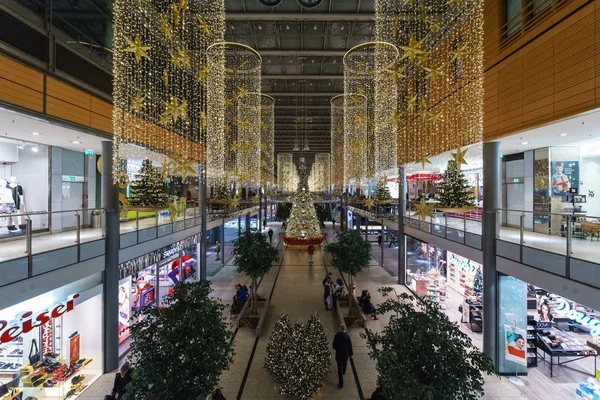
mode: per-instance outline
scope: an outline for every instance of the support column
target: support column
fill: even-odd
[[[365,241],[368,241],[368,221],[369,221],[367,216],[364,217],[365,225]]]
[[[238,216],[238,238],[241,234],[241,216]]]
[[[489,142],[483,144],[483,194],[484,198],[483,207],[482,243],[483,247],[483,352],[493,359],[494,365],[498,366],[497,350],[498,346],[497,312],[498,308],[497,293],[496,246],[496,219],[501,191],[501,162],[499,150],[499,142]]]
[[[224,262],[225,254],[225,221],[223,218],[220,230],[221,253],[220,257],[221,259],[221,264],[222,268],[225,264]]]
[[[112,172],[113,164],[113,141],[102,141],[102,174],[101,178],[102,192],[102,206],[105,210],[105,269],[103,273],[103,304],[104,316],[103,320],[104,358],[104,374],[118,368],[119,355],[118,340],[118,313],[119,257],[120,238],[119,219],[119,187],[113,180]]]
[[[384,225],[384,221],[382,217],[381,222],[381,246],[380,253],[381,257],[380,266],[383,267],[384,265],[384,249],[386,240],[385,228],[387,227]]]
[[[251,221],[250,213],[248,212],[245,216],[245,227],[246,233],[250,233],[251,229],[250,225]]]
[[[258,218],[257,224],[259,232],[262,231],[262,191],[260,186],[258,187],[259,205],[258,214],[257,218]]]
[[[201,220],[200,235],[201,249],[199,257],[200,280],[207,280],[207,249],[208,245],[207,230],[207,224],[208,214],[206,196],[207,198],[206,173],[205,168],[199,165],[199,199],[202,219]]]
[[[398,168],[398,191],[399,195],[398,202],[398,220],[397,218],[398,226],[397,239],[398,251],[397,255],[398,275],[398,284],[405,285],[406,283],[406,243],[403,220],[406,212],[406,195],[407,191],[406,184],[406,169],[402,166]]]

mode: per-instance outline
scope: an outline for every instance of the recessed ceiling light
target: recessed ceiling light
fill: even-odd
[[[317,27],[317,25],[314,25],[313,29],[315,30],[319,29]]]
[[[231,30],[235,30],[235,27],[232,23],[231,28]]]
[[[342,32],[344,29],[345,31],[345,27],[343,24],[341,27]]]
[[[40,135],[38,132],[32,132],[32,134],[37,136]]]
[[[262,30],[262,26],[260,25],[258,25],[258,30]]]
[[[20,150],[24,149],[24,145],[23,144],[19,144],[18,147],[18,149],[22,149]]]
[[[286,30],[289,30],[290,29],[289,25],[287,25],[285,26]]]
[[[30,149],[34,152],[38,152],[38,149],[37,144],[36,146],[34,146]]]
[[[71,141],[71,143],[76,144],[81,144],[81,142],[76,140],[75,141]]]
[[[521,142],[521,145],[526,145],[530,143],[526,141],[525,142]]]
[[[567,136],[567,133],[561,133],[560,136],[562,137]]]

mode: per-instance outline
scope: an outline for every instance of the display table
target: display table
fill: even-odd
[[[476,300],[465,299],[460,310],[462,314],[461,322],[465,324],[469,327],[472,332],[478,333],[482,332],[482,326],[483,322],[482,318],[483,312],[483,306],[481,302]]]
[[[544,362],[550,363],[551,379],[553,376],[553,366],[556,365],[562,366],[575,361],[590,357],[594,357],[594,369],[592,373],[585,373],[595,377],[596,366],[597,362],[596,357],[598,353],[593,347],[589,346],[589,342],[585,341],[581,336],[570,332],[562,331],[557,329],[537,328],[537,337],[538,357],[542,358]],[[567,361],[560,361],[561,356],[563,358],[571,358]],[[549,361],[545,358],[547,354],[550,359]],[[540,356],[539,349],[544,353]],[[554,358],[557,358],[557,362],[554,364]],[[572,368],[573,369],[583,373],[585,372]]]

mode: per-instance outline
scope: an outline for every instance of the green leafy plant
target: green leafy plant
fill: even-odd
[[[463,172],[459,168],[457,164],[454,160],[450,160],[448,164],[442,180],[439,185],[439,198],[440,206],[444,207],[459,208],[472,206],[475,200],[475,196],[471,189]]]
[[[321,386],[323,379],[329,371],[331,360],[331,354],[327,337],[320,319],[317,315],[312,315],[306,325],[300,323],[290,326],[287,314],[282,314],[275,326],[268,345],[265,367],[273,377],[281,386],[281,394],[295,397],[302,400],[312,398]]]
[[[315,208],[317,215],[317,217],[321,223],[329,220],[331,219],[330,213],[330,209],[328,205],[324,206],[320,204],[315,204]]]
[[[386,202],[392,200],[392,197],[387,183],[387,179],[385,178],[381,178],[377,183],[375,190],[375,201],[378,202]]]
[[[372,247],[370,243],[364,239],[358,232],[352,231],[346,231],[337,235],[337,241],[329,244],[325,247],[325,251],[332,255],[332,259],[331,264],[341,272],[350,275],[350,288],[353,288],[353,278],[364,269],[368,268],[371,258],[371,251]]]
[[[252,315],[257,315],[257,299],[256,295],[257,285],[257,280],[269,272],[272,267],[272,263],[279,259],[277,250],[269,244],[265,235],[261,232],[248,232],[240,234],[238,238],[233,241],[234,247],[232,254],[234,255],[233,263],[236,267],[236,272],[245,274],[252,279],[250,298]]]
[[[173,294],[165,299],[166,307],[146,307],[135,313],[133,320],[137,322],[132,325],[130,329],[132,339],[130,362],[134,369],[134,378],[128,385],[124,400],[130,400],[142,398],[149,400],[205,399],[216,386],[222,371],[228,367],[232,360],[233,350],[232,333],[224,322],[223,312],[226,306],[209,297],[211,290],[209,281],[191,283],[181,283],[175,286]]]
[[[436,399],[452,399],[475,400],[482,396],[484,381],[483,374],[492,374],[495,370],[491,359],[474,346],[468,336],[462,332],[456,323],[451,322],[436,302],[428,298],[415,298],[404,293],[399,295],[390,287],[378,289],[387,298],[376,310],[381,314],[392,313],[389,323],[380,333],[369,330],[361,334],[367,341],[371,358],[377,361],[377,371],[380,376],[384,397],[389,400]],[[393,296],[387,297],[393,292]]]

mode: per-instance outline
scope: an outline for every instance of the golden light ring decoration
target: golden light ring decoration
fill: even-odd
[[[252,68],[248,69],[244,69],[244,71],[251,72],[259,72],[262,66],[262,58],[256,50],[251,47],[241,43],[233,42],[219,42],[211,45],[207,47],[206,52],[208,53],[214,51],[218,47],[222,47],[239,48],[254,54],[258,59],[258,64]],[[233,69],[230,70],[233,71]]]

